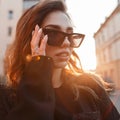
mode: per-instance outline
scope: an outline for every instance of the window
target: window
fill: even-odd
[[[8,17],[9,19],[13,19],[13,12],[14,11],[10,10],[8,12]]]
[[[11,36],[12,32],[12,27],[8,27],[8,36]]]

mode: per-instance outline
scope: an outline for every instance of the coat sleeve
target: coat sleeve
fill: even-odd
[[[106,92],[104,87],[102,83],[101,84],[101,79],[95,75],[94,74],[90,74],[86,73],[82,75],[80,75],[79,79],[76,80],[78,81],[76,81],[78,85],[82,85],[86,87],[87,87],[92,90],[94,94],[93,95],[97,96],[96,103],[97,106],[99,111],[100,111],[101,120],[120,120],[120,115],[116,108],[112,102],[109,96],[108,97],[108,93]]]
[[[101,79],[98,77],[93,75],[92,78],[94,78],[92,82],[90,83],[89,84],[89,85],[95,92],[99,98],[99,103],[98,101],[99,105],[99,106],[101,113],[102,120],[120,120],[120,115],[116,108],[112,102],[109,96],[102,83],[101,84]]]
[[[19,104],[12,109],[7,116],[6,120],[53,120],[54,106],[54,94],[51,82],[52,72],[52,59],[48,57],[44,56],[38,56],[34,58],[29,62],[26,65],[26,67],[22,77],[19,84],[18,89],[19,102],[18,102]]]
[[[109,96],[108,97],[108,93],[104,90],[106,89],[101,88],[103,87],[98,86],[99,88],[98,89],[100,90],[97,90],[97,94],[98,94],[100,100],[99,105],[100,110],[101,112],[102,120],[120,120],[120,115],[116,108],[112,102]]]

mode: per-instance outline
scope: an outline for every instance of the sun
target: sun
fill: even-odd
[[[79,57],[80,58],[83,69],[88,70],[95,70],[96,68],[96,56],[95,47],[95,43],[94,39],[89,40],[86,38],[83,42],[81,46],[80,47],[75,49],[75,50]]]
[[[66,2],[68,6],[68,12],[72,18],[73,21],[77,29],[76,32],[86,34],[85,39],[80,47],[81,48],[77,48],[76,51],[79,56],[80,57],[83,68],[88,70],[95,69],[96,67],[96,54],[95,45],[95,41],[93,37],[93,34],[97,31],[100,26],[100,24],[104,22],[106,16],[110,16],[109,15],[116,6],[117,2],[113,0],[106,1],[94,0],[92,2],[88,0],[75,0],[77,1],[71,0],[66,0]]]

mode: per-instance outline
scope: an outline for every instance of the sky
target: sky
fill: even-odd
[[[105,20],[112,12],[116,7],[117,5],[117,0],[66,0],[67,5],[68,9],[68,12],[72,18],[73,22],[76,27],[75,32],[77,32],[82,33],[86,35],[84,40],[82,44],[79,48],[75,49],[75,50],[79,56],[82,64],[82,67],[87,70],[94,70],[96,67],[97,62],[96,61],[95,44],[95,40],[93,36],[96,31],[100,28],[101,24],[105,22]]]

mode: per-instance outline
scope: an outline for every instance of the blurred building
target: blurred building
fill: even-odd
[[[97,64],[96,71],[103,76],[106,81],[114,82],[116,86],[116,88],[120,88],[120,0],[118,0],[118,5],[108,18],[107,17],[105,21],[94,35],[96,48]]]
[[[7,46],[14,40],[14,36],[15,32],[16,24],[18,20],[23,12],[24,11],[31,6],[35,4],[41,0],[0,0],[0,75],[3,75],[3,63],[5,51]]]

